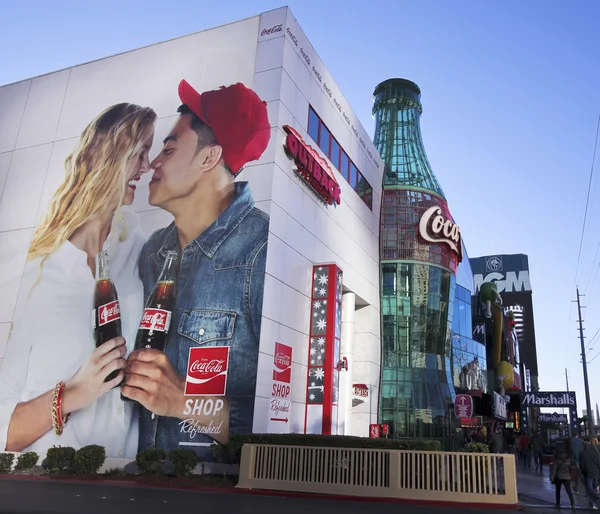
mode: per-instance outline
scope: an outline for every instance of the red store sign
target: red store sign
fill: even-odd
[[[341,202],[340,197],[341,191],[332,171],[326,161],[319,155],[317,151],[307,144],[296,130],[286,124],[283,128],[288,133],[285,143],[285,148],[292,155],[297,166],[296,171],[302,178],[324,202],[330,205],[334,202],[339,205]]]

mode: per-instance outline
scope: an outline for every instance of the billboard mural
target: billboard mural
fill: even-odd
[[[242,170],[262,157],[272,136],[266,105],[253,88],[258,17],[236,24],[236,40],[224,44],[223,34],[199,33],[180,42],[169,42],[36,79],[26,100],[35,110],[26,110],[19,137],[35,141],[51,113],[57,113],[56,125],[41,145],[16,151],[12,166],[24,157],[20,172],[40,193],[39,203],[32,204],[21,194],[26,210],[2,211],[4,230],[23,212],[32,230],[27,260],[0,376],[0,450],[45,452],[51,446],[103,445],[108,456],[134,458],[138,450],[159,446],[165,449],[192,448],[205,460],[214,441],[225,442],[231,433],[252,433],[270,216],[254,204],[253,189],[261,187],[259,174],[246,181]],[[291,348],[279,343],[274,350],[272,424],[289,416]],[[5,107],[13,89],[0,87],[0,104]],[[32,165],[40,152],[47,152],[38,161],[45,174],[38,173]],[[11,168],[9,180],[18,180],[17,168]],[[39,123],[29,123],[27,117],[39,116]],[[168,72],[160,62],[169,59]]]

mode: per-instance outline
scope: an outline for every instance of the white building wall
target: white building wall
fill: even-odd
[[[311,273],[313,263],[335,263],[342,268],[345,289],[356,293],[364,307],[356,312],[358,323],[355,338],[354,362],[350,372],[352,382],[370,384],[370,401],[354,408],[354,421],[345,433],[368,436],[368,424],[377,420],[380,349],[379,250],[378,246],[379,216],[383,164],[375,148],[288,8],[283,8],[261,15],[255,78],[254,82],[257,93],[268,102],[272,126],[277,119],[277,129],[273,132],[270,145],[274,146],[275,158],[270,207],[271,222],[261,345],[268,353],[262,358],[266,365],[272,362],[273,340],[292,345],[294,362],[292,392],[293,410],[291,432],[303,432],[309,333]],[[294,172],[294,164],[284,151],[285,132],[282,127],[287,124],[296,129],[307,143],[317,150],[319,146],[307,135],[310,104],[373,188],[373,210],[369,209],[337,170],[333,171],[342,189],[340,207],[326,206],[304,185]],[[260,432],[267,429],[267,413],[270,396],[270,378],[266,372],[264,382],[258,386],[253,430]],[[281,30],[274,32],[268,30],[279,26]],[[320,82],[314,70],[322,76]],[[324,87],[331,91],[331,98]],[[344,113],[350,122],[345,122]]]
[[[177,117],[177,84],[183,77],[200,92],[241,81],[267,101],[272,130],[271,144],[260,160],[248,165],[239,178],[250,181],[257,206],[271,215],[254,431],[266,431],[274,342],[280,342],[293,347],[291,432],[303,432],[304,425],[312,263],[336,263],[344,271],[344,287],[357,295],[353,363],[350,373],[352,382],[369,384],[369,402],[357,407],[351,433],[368,436],[368,422],[376,422],[379,375],[379,258],[378,239],[383,163],[370,139],[307,39],[289,9],[281,8],[249,19],[6,86],[0,87],[0,338],[0,367],[20,293],[21,278],[33,230],[64,175],[64,160],[75,147],[80,133],[89,121],[110,104],[126,101],[153,107],[158,114],[152,158]],[[342,189],[340,207],[323,205],[293,172],[293,162],[285,155],[283,125],[292,125],[315,149],[319,147],[307,136],[308,108],[311,104],[373,188],[373,211],[368,208],[336,169],[334,173]],[[138,186],[134,206],[147,233],[169,224],[171,215],[146,203],[150,174],[146,174]],[[280,25],[282,30],[261,35],[264,29]],[[310,67],[301,52],[310,57]],[[322,75],[319,82],[313,68]],[[294,45],[290,33],[298,40]]]

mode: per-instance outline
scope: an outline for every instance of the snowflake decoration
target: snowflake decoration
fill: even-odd
[[[321,302],[319,301],[315,301],[314,304],[314,309],[320,309],[321,307]]]
[[[327,312],[325,310],[321,310],[321,314],[323,315]]]
[[[311,356],[316,354],[316,349],[312,348],[310,350],[310,354]]]
[[[319,293],[322,297],[323,296],[326,294],[326,290],[325,288],[321,288],[320,290],[319,288]]]
[[[314,365],[315,364],[315,360],[311,360],[311,365]]]
[[[315,394],[310,394],[309,396],[309,400],[314,401],[315,399]]]
[[[313,370],[314,376],[314,378],[318,380],[322,380],[324,377],[324,371],[321,367],[320,369]]]
[[[319,337],[318,340],[317,339],[319,345],[321,346],[325,345],[325,338],[323,337]]]
[[[319,319],[316,325],[319,330],[324,330],[326,326],[326,323],[325,319]]]
[[[328,278],[326,275],[322,275],[318,277],[318,281],[320,285],[324,285],[328,283]]]
[[[313,382],[311,383],[311,387],[315,387],[317,385],[315,384],[317,383]]]

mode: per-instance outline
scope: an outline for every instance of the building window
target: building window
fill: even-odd
[[[372,210],[373,191],[370,185],[354,164],[323,122],[316,113],[312,107],[309,107],[308,134],[330,160],[335,168],[341,173],[343,177],[350,185],[368,207]]]

